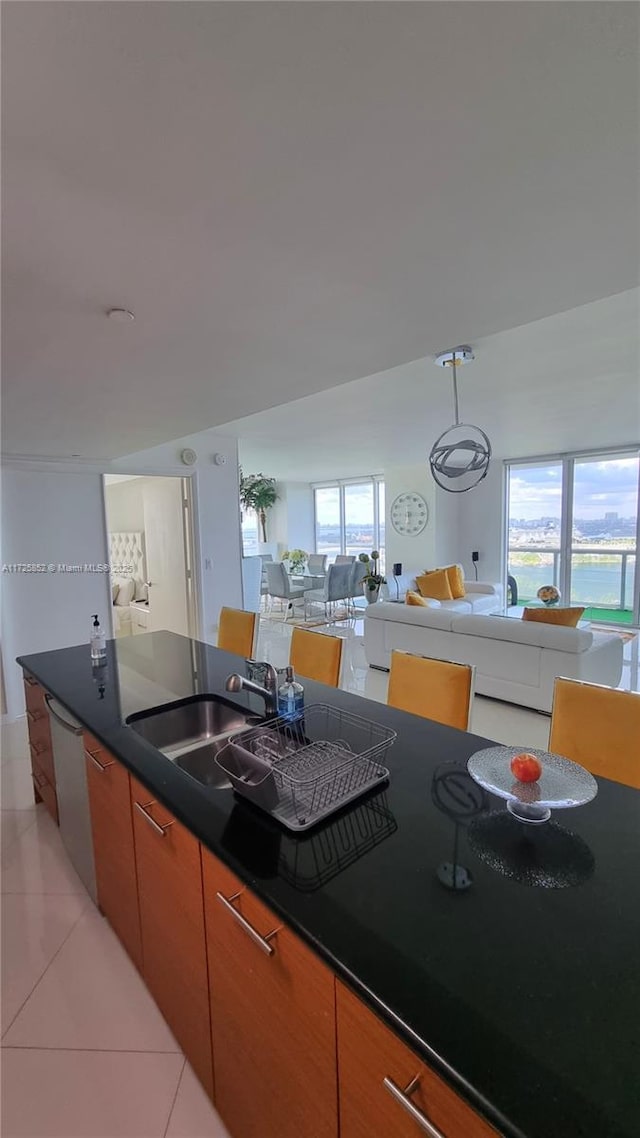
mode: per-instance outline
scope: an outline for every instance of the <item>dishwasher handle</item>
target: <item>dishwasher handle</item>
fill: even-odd
[[[53,708],[53,698],[46,692],[44,698],[50,713],[60,726],[75,736],[81,736],[83,733],[83,728],[76,723],[70,723]]]

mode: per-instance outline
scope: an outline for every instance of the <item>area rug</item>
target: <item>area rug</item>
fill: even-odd
[[[288,617],[285,622],[283,611],[278,611],[270,613],[260,613],[260,621],[271,621],[276,623],[309,628],[328,625],[353,619],[353,615],[349,613],[346,609],[340,609],[330,616],[310,616],[306,619],[302,616],[294,615]]]

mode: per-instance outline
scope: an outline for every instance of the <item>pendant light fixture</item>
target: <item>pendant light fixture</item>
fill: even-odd
[[[430,468],[435,481],[443,489],[449,492],[460,493],[470,490],[483,480],[488,471],[492,450],[489,438],[482,429],[474,425],[460,422],[457,382],[457,367],[474,359],[472,349],[467,345],[462,345],[436,356],[436,363],[443,368],[451,368],[453,377],[454,409],[455,423],[441,434],[434,444],[429,457]]]

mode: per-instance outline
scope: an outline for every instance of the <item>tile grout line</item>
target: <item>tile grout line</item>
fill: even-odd
[[[57,957],[82,918],[87,911],[87,903],[90,899],[87,893],[85,902],[80,913],[69,930],[68,934],[61,943],[56,951],[47,964],[31,990],[22,1003],[2,1034],[3,1041],[13,1025],[17,1017],[22,1011],[28,1001],[34,993],[53,962]],[[27,894],[5,894],[12,896],[24,896]],[[75,893],[70,896],[80,896]],[[48,894],[52,897],[56,894]]]
[[[80,1053],[128,1054],[135,1055],[145,1054],[164,1055],[178,1055],[184,1058],[184,1054],[180,1048],[173,1050],[161,1050],[149,1048],[142,1048],[138,1049],[130,1048],[95,1047],[78,1047],[43,1045],[33,1045],[10,1043],[6,1044],[2,1043],[2,1051],[18,1050],[23,1051],[31,1050],[42,1051]]]
[[[33,818],[29,824],[14,837],[2,851],[1,856],[3,861],[12,849],[16,842],[34,826],[38,819],[37,812],[34,812]],[[23,812],[10,807],[8,808],[3,806],[2,810],[11,811],[17,813]]]
[[[178,1095],[187,1062],[186,1057],[184,1057],[183,1064],[178,1077],[176,1088],[168,1114],[167,1121],[163,1133],[162,1138],[166,1138],[171,1119]]]

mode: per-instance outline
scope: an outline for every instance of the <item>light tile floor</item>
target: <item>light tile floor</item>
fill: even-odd
[[[42,807],[33,804],[25,719],[2,727],[2,1099],[0,1132],[3,1138],[228,1138],[226,1132],[136,971],[106,922],[98,914],[67,858],[57,829]],[[508,744],[546,747],[550,720],[542,714],[476,696],[472,719],[473,732]],[[318,628],[319,633],[335,633],[345,638],[343,686],[372,700],[386,701],[387,674],[367,669],[362,642],[362,619]],[[291,626],[272,620],[262,620],[257,655],[281,667],[288,662]],[[622,687],[638,689],[638,638],[626,643]]]
[[[2,1094],[0,1117],[1,1138],[228,1138],[227,1133],[138,974],[105,920],[98,913],[68,860],[58,830],[42,806],[33,805],[25,719],[2,727]]]

